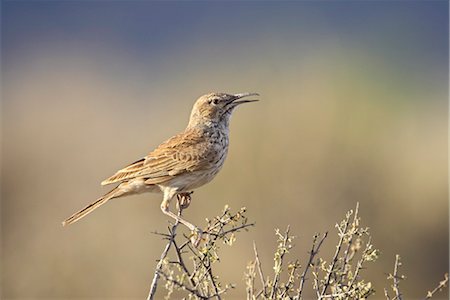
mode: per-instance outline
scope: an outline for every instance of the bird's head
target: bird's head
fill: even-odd
[[[199,124],[218,123],[224,123],[224,125],[228,125],[229,119],[234,109],[240,104],[258,101],[257,99],[242,99],[251,96],[259,96],[259,93],[241,93],[237,94],[215,93],[210,93],[200,97],[195,103],[191,113],[189,126],[195,126]]]

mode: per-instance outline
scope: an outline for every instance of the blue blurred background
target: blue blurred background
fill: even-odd
[[[219,273],[224,281],[239,284],[227,297],[241,300],[245,292],[243,279],[246,263],[252,259],[252,240],[258,243],[266,272],[270,272],[275,244],[274,229],[289,225],[298,238],[292,255],[305,261],[313,233],[335,230],[333,225],[359,201],[363,224],[371,228],[374,243],[382,252],[380,259],[363,274],[373,283],[380,299],[397,252],[404,259],[402,288],[407,299],[421,298],[448,272],[448,64],[448,1],[339,1],[233,2],[193,1],[1,1],[2,150],[2,299],[142,298],[147,291],[155,263],[164,244],[149,232],[166,230],[167,219],[159,210],[160,195],[146,194],[113,201],[73,227],[62,228],[59,221],[107,191],[97,184],[185,127],[193,103],[198,96],[212,91],[231,92],[260,92],[262,101],[238,109],[232,120],[230,153],[223,170],[212,183],[198,190],[185,217],[198,224],[219,212],[226,203],[236,209],[245,205],[257,226],[249,232],[240,234],[236,246],[224,248]],[[335,239],[328,239],[323,255],[331,256]]]

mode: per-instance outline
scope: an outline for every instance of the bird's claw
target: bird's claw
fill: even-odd
[[[187,193],[183,193],[177,194],[177,208],[178,210],[182,210],[188,208],[191,202],[191,194],[194,192],[185,192]]]

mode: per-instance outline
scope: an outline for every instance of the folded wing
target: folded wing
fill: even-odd
[[[145,178],[149,183],[156,184],[161,183],[170,179],[174,176],[187,172],[191,172],[201,168],[204,163],[208,161],[206,157],[210,154],[210,150],[206,141],[195,129],[191,129],[173,137],[160,145],[145,157],[116,172],[113,176],[103,181],[101,185],[123,182],[135,178]]]

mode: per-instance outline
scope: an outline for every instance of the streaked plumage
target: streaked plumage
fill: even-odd
[[[74,223],[111,199],[127,195],[145,192],[163,192],[164,196],[161,208],[164,213],[180,221],[192,230],[196,230],[195,226],[176,215],[168,209],[171,200],[175,195],[187,193],[211,181],[220,170],[225,160],[227,154],[229,141],[229,122],[232,112],[236,106],[243,103],[257,101],[255,100],[238,100],[244,97],[259,94],[253,93],[238,94],[212,93],[200,97],[194,105],[187,128],[181,133],[174,136],[161,144],[146,156],[118,171],[114,175],[103,181],[101,185],[113,184],[115,183],[119,185],[93,203],[87,206],[64,221],[63,225]]]

